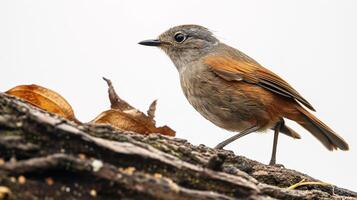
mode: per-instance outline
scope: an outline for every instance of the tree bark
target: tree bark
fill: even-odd
[[[92,199],[169,199],[178,200],[201,199],[298,199],[357,199],[357,193],[331,185],[321,185],[311,184],[292,190],[286,188],[303,180],[317,182],[314,178],[296,171],[277,166],[268,166],[241,156],[234,155],[231,151],[213,149],[203,145],[195,146],[182,139],[153,134],[147,136],[115,129],[109,126],[102,125],[84,124],[79,125],[34,107],[16,98],[0,93],[0,199]]]

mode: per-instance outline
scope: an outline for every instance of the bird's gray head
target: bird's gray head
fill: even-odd
[[[171,28],[160,35],[158,39],[150,40],[146,40],[138,43],[138,44],[149,46],[156,46],[165,51],[168,56],[169,56],[178,69],[183,65],[185,65],[198,59],[210,52],[219,42],[207,28],[197,25],[182,25]]]

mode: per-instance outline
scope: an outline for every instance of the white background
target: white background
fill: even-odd
[[[141,46],[136,43],[142,40],[154,38],[169,27],[189,23],[198,24],[208,27],[223,41],[243,51],[268,68],[280,75],[295,87],[301,94],[313,104],[319,117],[349,142],[351,150],[347,152],[329,152],[305,130],[290,122],[302,136],[302,140],[294,140],[284,136],[280,137],[277,162],[315,177],[357,191],[357,171],[356,156],[357,137],[356,118],[357,108],[356,81],[357,23],[356,1],[321,0],[277,1],[187,1],[183,0],[171,1],[164,0],[158,1],[104,1],[74,0],[60,1],[44,0],[30,1],[0,0],[0,91],[4,91],[16,85],[35,83],[52,89],[63,95],[72,105],[78,118],[84,122],[89,121],[109,106],[106,83],[100,78],[104,76],[111,79],[120,95],[134,106],[145,111],[152,100],[158,99],[157,121],[160,125],[167,124],[177,131],[177,137],[184,138],[195,144],[202,143],[212,147],[232,134],[213,125],[198,114],[189,104],[182,94],[177,72],[170,60],[158,49]],[[270,160],[273,133],[252,134],[235,142],[227,147],[236,153],[266,163]]]

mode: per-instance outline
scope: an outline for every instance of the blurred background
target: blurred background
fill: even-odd
[[[57,91],[69,101],[79,119],[84,122],[92,120],[101,112],[109,107],[106,83],[100,78],[104,76],[111,79],[119,95],[136,107],[145,111],[154,99],[159,99],[156,119],[159,125],[167,124],[177,132],[177,137],[184,138],[194,144],[204,144],[211,147],[234,134],[216,127],[202,117],[189,105],[181,90],[176,69],[166,55],[159,50],[138,45],[138,41],[154,38],[170,27],[182,24],[199,24],[211,29],[220,40],[243,51],[268,68],[280,75],[298,90],[319,111],[315,114],[349,142],[351,150],[347,152],[328,152],[313,136],[292,122],[286,122],[302,135],[302,140],[294,140],[282,135],[279,140],[277,161],[286,167],[300,171],[326,182],[357,191],[357,185],[354,179],[357,175],[357,136],[355,128],[357,108],[356,80],[357,24],[356,1],[320,0],[311,1],[307,0],[227,1],[193,1],[185,0],[175,1],[159,0],[155,1],[119,0],[64,0],[60,1],[48,0],[0,0],[0,92],[21,84],[38,84]],[[225,147],[237,153],[264,163],[269,163],[273,138],[272,131],[265,133],[253,133]]]

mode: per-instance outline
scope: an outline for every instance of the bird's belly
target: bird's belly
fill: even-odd
[[[238,111],[234,110],[221,106],[222,102],[220,102],[220,99],[203,98],[191,96],[187,99],[195,109],[203,116],[214,124],[222,128],[232,131],[241,131],[250,127],[254,125],[248,120],[245,120]]]
[[[235,88],[234,90],[223,82],[216,80],[214,76],[204,79],[199,77],[188,80],[184,78],[181,78],[181,85],[185,95],[192,106],[204,117],[219,127],[232,131],[241,131],[257,124],[256,118],[260,115],[261,110],[258,105]]]

